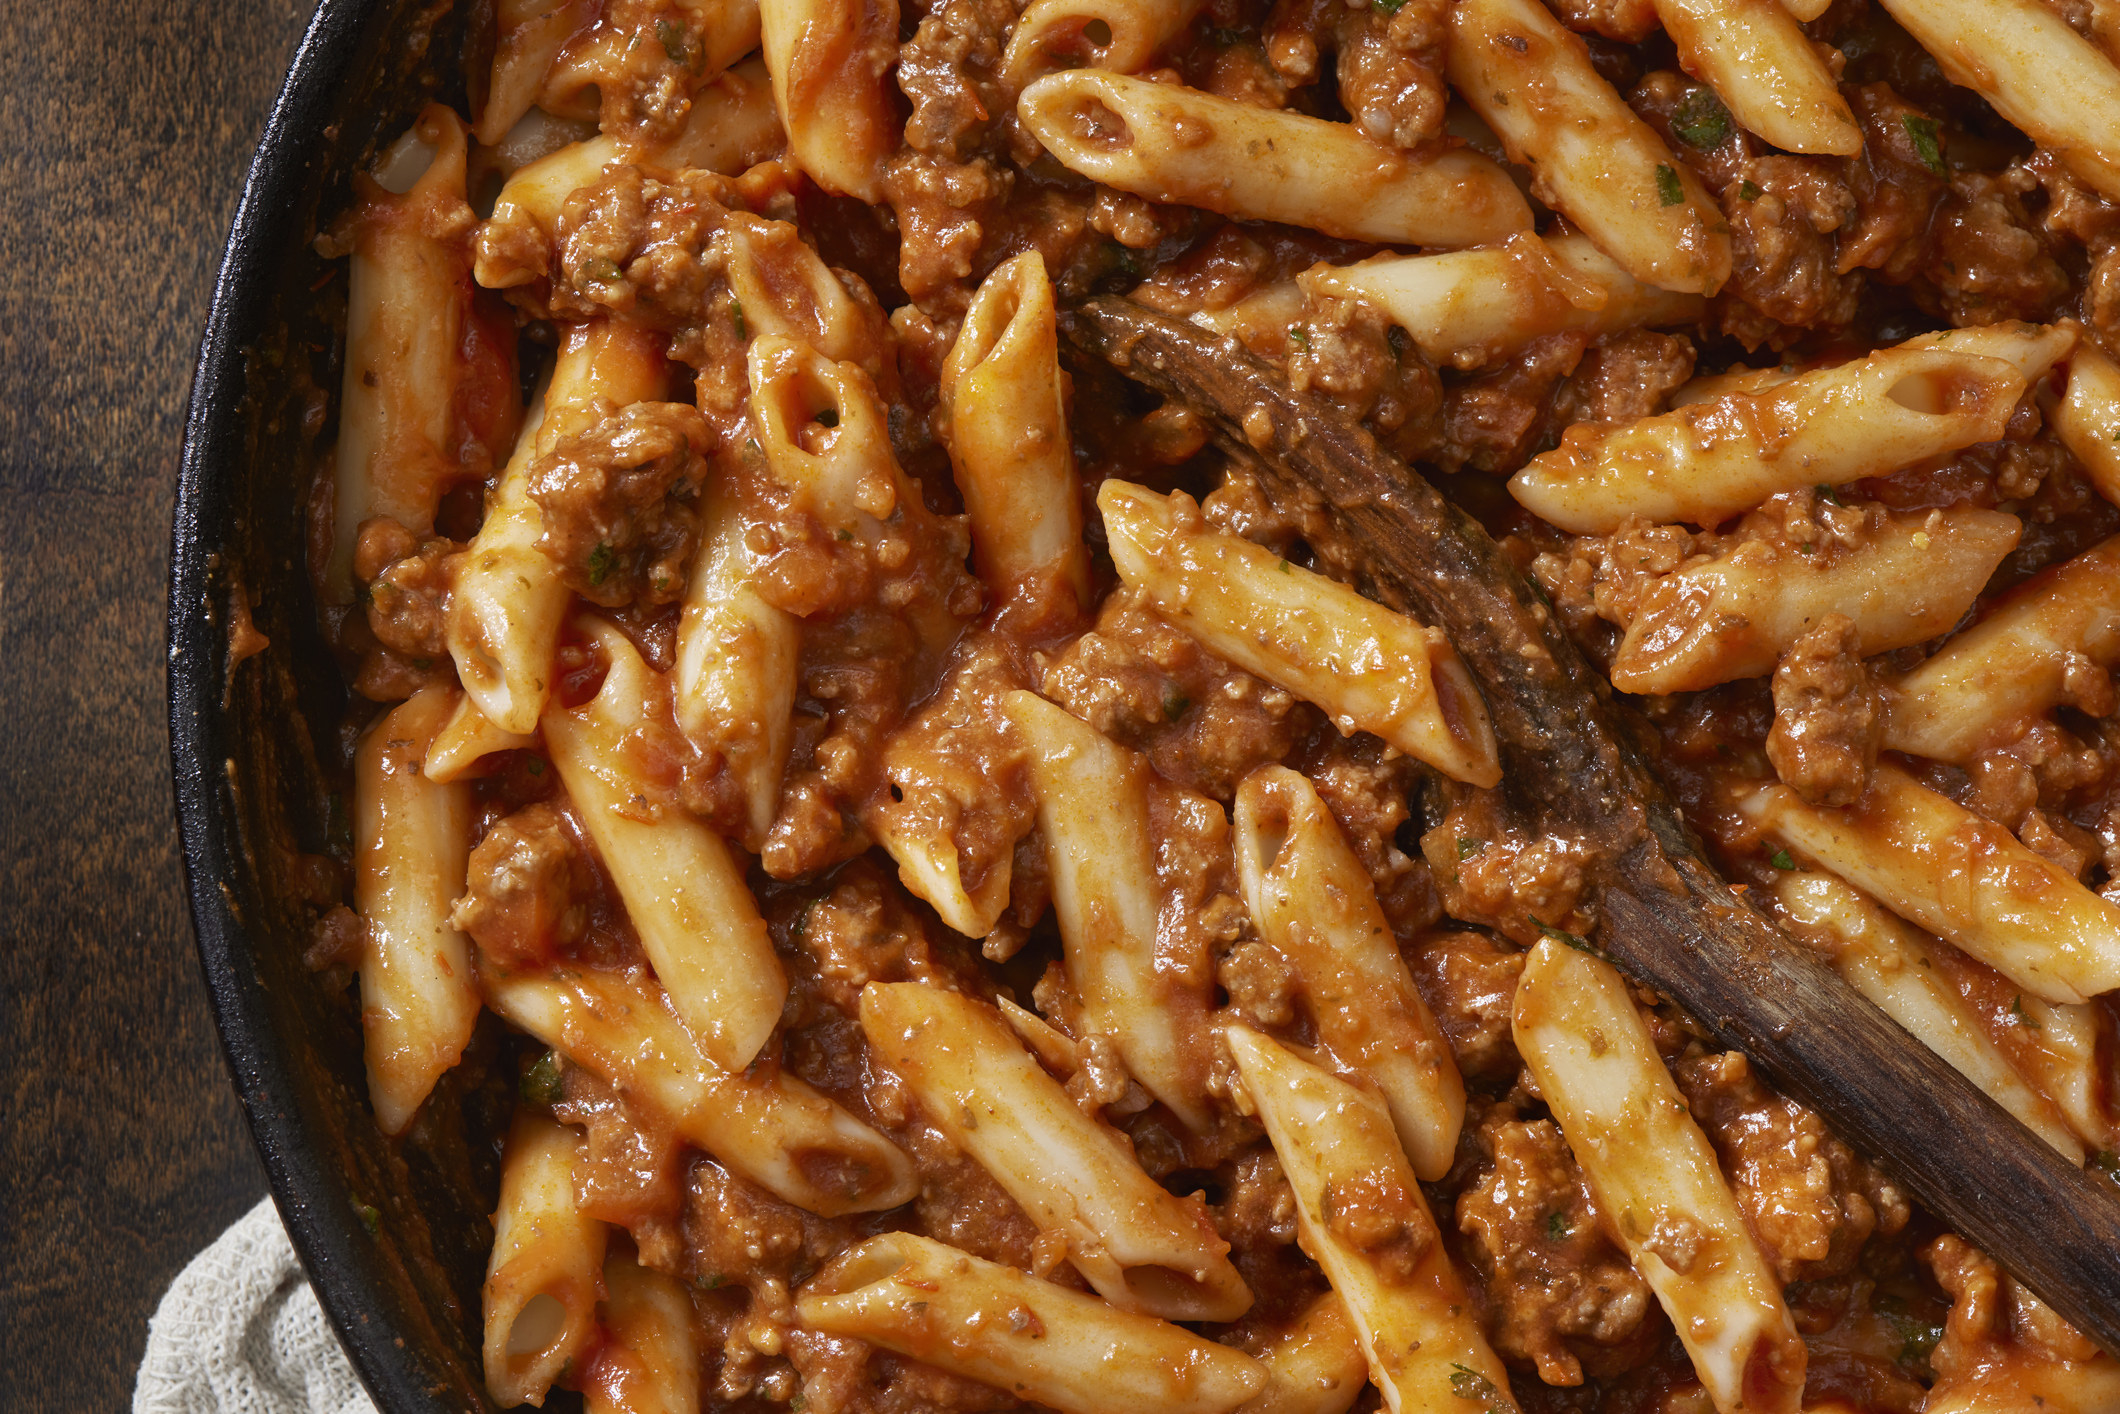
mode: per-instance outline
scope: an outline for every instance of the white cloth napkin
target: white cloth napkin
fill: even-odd
[[[298,1262],[272,1200],[268,1196],[201,1253],[176,1278],[153,1317],[134,1395],[134,1414],[375,1414],[375,1407],[353,1371]]]

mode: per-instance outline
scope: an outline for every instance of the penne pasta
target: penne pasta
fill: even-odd
[[[1514,1039],[1615,1236],[1662,1304],[1719,1414],[1798,1414],[1808,1358],[1774,1275],[1759,1251],[1708,1141],[1688,1111],[1619,972],[1587,952],[1547,939],[1533,949],[1518,981],[1513,1016]]]
[[[1250,1307],[1253,1296],[1226,1256],[1229,1245],[1218,1236],[1202,1202],[1173,1196],[1143,1172],[1124,1136],[1087,1115],[1029,1054],[995,1010],[969,997],[922,983],[871,983],[862,990],[859,1018],[876,1058],[906,1082],[931,1122],[991,1174],[1042,1230],[1065,1237],[1068,1259],[1099,1294],[1118,1308],[1184,1321],[1232,1321]]]
[[[330,602],[347,603],[354,597],[353,559],[361,525],[374,516],[389,516],[419,536],[430,533],[441,496],[463,473],[452,435],[471,295],[467,237],[475,221],[465,198],[468,130],[450,109],[430,104],[413,129],[406,152],[431,155],[417,178],[399,194],[364,176],[358,181],[363,204],[352,224],[346,312],[346,355],[340,393],[331,552],[324,570],[324,593]]]
[[[1695,692],[1723,682],[1771,673],[1782,655],[1804,632],[1828,614],[1840,613],[1853,620],[1863,657],[1927,641],[1948,631],[1961,620],[2022,534],[2021,521],[1999,512],[1957,506],[1947,510],[1894,514],[1855,546],[1814,555],[1758,540],[1661,578],[1645,590],[1610,669],[1612,684],[1629,693]]]
[[[476,775],[485,757],[496,753],[535,747],[536,736],[502,731],[488,719],[469,695],[457,696],[449,718],[431,740],[423,761],[423,771],[429,780],[444,784]]]
[[[659,13],[608,6],[602,23],[566,46],[548,72],[537,96],[541,106],[552,112],[596,121],[604,107],[603,94],[639,80],[629,68],[642,45],[653,44],[652,56],[682,66],[681,72],[667,75],[663,82],[683,93],[693,94],[760,45],[760,15],[757,0],[677,0]]]
[[[1763,786],[1739,797],[1736,807],[1747,822],[1788,848],[1801,852],[1906,918],[1992,966],[2036,998],[2072,1004],[2120,986],[2120,908],[2095,894],[2062,869],[2023,846],[2004,827],[1970,813],[1893,766],[1880,763],[1868,794],[1858,805],[1840,810],[1810,806],[1785,785]]]
[[[1351,239],[1439,246],[1479,245],[1531,227],[1530,210],[1502,168],[1465,148],[1412,156],[1375,142],[1350,125],[1247,105],[1184,87],[1087,69],[1049,75],[1029,85],[1016,103],[1019,117],[1055,159],[1078,174],[1155,202],[1188,205],[1244,219],[1284,222]]]
[[[1567,32],[1537,0],[1462,0],[1452,11],[1447,67],[1451,83],[1501,140],[1511,161],[1532,167],[1534,194],[1566,216],[1617,263],[1645,284],[1686,293],[1712,294],[1729,278],[1732,257],[1727,225],[1711,195],[1594,69],[1582,41]]]
[[[668,142],[630,141],[608,133],[567,145],[511,172],[497,197],[491,218],[482,226],[473,259],[477,282],[486,288],[505,289],[532,283],[552,273],[545,261],[569,195],[595,184],[610,164],[627,162],[669,170],[693,169],[725,174],[738,173],[776,153],[785,144],[763,61],[754,59],[735,66],[692,96],[683,127]]]
[[[1379,1098],[1303,1060],[1256,1030],[1235,1023],[1223,1029],[1245,1097],[1256,1112],[1295,1194],[1298,1236],[1304,1250],[1323,1268],[1354,1326],[1373,1380],[1394,1414],[1516,1414],[1505,1368],[1488,1344],[1464,1283],[1453,1267],[1417,1181],[1397,1142],[1389,1110]]]
[[[1068,432],[1053,294],[1042,256],[1031,250],[1002,264],[979,286],[943,367],[941,393],[949,452],[971,526],[974,565],[981,579],[1004,596],[1029,580],[1064,584],[1078,607],[1090,603],[1089,559],[1083,542],[1080,494]]]
[[[1082,1005],[1088,1030],[1108,1035],[1136,1080],[1196,1132],[1209,1127],[1197,1041],[1178,1030],[1177,1019],[1203,1020],[1209,1002],[1202,991],[1157,968],[1159,906],[1147,793],[1151,772],[1142,759],[1032,692],[1016,691],[1004,698],[1004,709],[1027,757],[1069,980]]]
[[[1260,935],[1286,958],[1298,976],[1320,1043],[1341,1066],[1368,1076],[1386,1098],[1401,1145],[1422,1181],[1439,1181],[1455,1160],[1466,1092],[1447,1043],[1413,982],[1367,872],[1308,779],[1281,766],[1254,770],[1236,792],[1234,816],[1235,853],[1245,904]]]
[[[1141,72],[1167,43],[1181,34],[1201,7],[1201,0],[1033,0],[1025,8],[1009,39],[1002,66],[1002,82],[1009,92],[1018,92],[1041,74],[1056,68],[1089,68],[1123,74]]]
[[[1961,632],[1892,685],[1883,744],[1889,749],[1961,764],[1988,747],[2004,745],[2076,691],[2097,692],[2120,657],[2120,537],[2114,537],[2004,594],[1977,624]]]
[[[1483,701],[1447,636],[1365,598],[1351,588],[1289,563],[1258,544],[1207,528],[1196,504],[1180,493],[1165,497],[1113,478],[1097,492],[1109,547],[1122,579],[1160,613],[1221,657],[1323,708],[1343,734],[1367,731],[1457,780],[1488,787],[1501,779],[1497,747]]]
[[[2070,1160],[2081,1165],[2085,1150],[2052,1100],[2032,1087],[1984,1031],[1979,1016],[1963,1001],[1920,934],[1841,881],[1822,873],[1792,872],[1776,880],[1775,897],[1781,919],[1791,932],[1827,957],[1838,972],[1883,1011]]]
[[[1711,85],[1741,127],[1790,152],[1853,157],[1863,150],[1863,133],[1837,87],[1836,78],[1781,0],[1656,0],[1656,10],[1687,72]]]
[[[669,690],[623,635],[607,624],[584,620],[586,635],[609,665],[596,695],[578,706],[550,705],[541,723],[553,762],[599,854],[671,1005],[712,1062],[731,1072],[751,1065],[779,1021],[788,984],[740,865],[720,838],[681,805],[636,753]]]
[[[447,611],[446,641],[465,690],[492,724],[503,731],[524,736],[535,730],[551,690],[553,659],[571,597],[556,563],[539,548],[543,514],[528,492],[532,465],[563,439],[621,407],[663,395],[667,366],[657,335],[619,321],[600,319],[567,328],[547,389],[526,420],[513,453],[489,499],[488,511],[461,562]]]
[[[491,68],[484,101],[472,131],[478,142],[489,147],[496,146],[536,103],[551,68],[575,34],[595,20],[595,0],[497,0],[493,7],[494,42]]]
[[[580,1213],[572,1171],[582,1144],[579,1134],[542,1114],[518,1111],[503,1151],[499,1204],[494,1216],[494,1238],[483,1288],[483,1360],[488,1390],[499,1406],[539,1405],[567,1367],[583,1358],[599,1337],[596,1307],[603,1294],[606,1225]]]
[[[421,772],[422,762],[453,708],[452,690],[439,684],[421,690],[372,725],[355,749],[353,905],[363,924],[359,970],[363,1039],[370,1096],[380,1128],[391,1136],[403,1132],[441,1075],[456,1064],[471,1036],[480,1009],[467,939],[451,924],[451,904],[465,886],[472,827],[472,799],[468,785],[435,783]]]
[[[2120,199],[2120,69],[2089,40],[2078,35],[2058,13],[2035,0],[1991,0],[1976,7],[1954,0],[1884,0],[1884,7],[1937,62],[1947,77],[1985,97],[2002,116],[2060,157],[2077,176],[2109,199]]]
[[[1582,235],[1568,233],[1542,238],[1522,231],[1496,246],[1423,255],[1383,255],[1345,266],[1318,265],[1296,278],[1303,292],[1359,300],[1378,309],[1407,332],[1430,360],[1464,369],[1496,363],[1540,337],[1571,331],[1595,337],[1641,326],[1681,325],[1700,320],[1707,310],[1702,296],[1664,290],[1639,282]]]
[[[1161,1414],[1229,1414],[1262,1388],[1266,1375],[1250,1357],[1164,1321],[1111,1307],[1102,1301],[908,1232],[879,1235],[842,1254],[801,1288],[795,1302],[796,1321],[805,1328],[861,1340],[1015,1394],[1066,1414],[1109,1414],[1113,1409],[1146,1408]]]
[[[1330,1290],[1311,1302],[1256,1358],[1266,1371],[1266,1387],[1238,1410],[1236,1414],[1345,1414],[1367,1386],[1368,1365],[1344,1300]]]
[[[1820,485],[1837,486],[2000,437],[2030,379],[2066,352],[2074,337],[2066,329],[2016,325],[1974,331],[1964,340],[1917,340],[1833,367],[1814,370],[1757,395],[1733,394],[1621,425],[1578,424],[1564,433],[1559,448],[1534,457],[1508,484],[1516,500],[1535,514],[1575,534],[1609,534],[1630,517],[1713,526],[1779,492]]]
[[[882,167],[898,146],[903,132],[888,72],[897,60],[899,8],[895,0],[759,0],[761,46],[791,161],[826,190],[873,203],[883,200]]]
[[[741,505],[728,494],[709,492],[703,519],[708,532],[694,559],[678,624],[674,666],[674,699],[677,722],[691,743],[716,757],[735,784],[743,806],[745,849],[758,853],[777,813],[785,767],[792,740],[801,643],[800,621],[764,598],[745,538],[747,524]]]
[[[700,1407],[700,1355],[692,1305],[683,1286],[669,1275],[643,1267],[630,1254],[613,1253],[606,1263],[604,1278],[608,1296],[603,1307],[604,1340],[580,1382],[587,1414],[696,1414]]]
[[[827,1217],[888,1209],[913,1199],[919,1180],[906,1156],[863,1122],[806,1083],[772,1064],[747,1072],[729,1072],[713,1064],[650,979],[594,970],[501,971],[488,962],[479,977],[488,1004],[497,1014],[668,1121],[678,1134],[738,1174],[790,1203]]]
[[[2080,341],[2068,359],[2065,389],[2060,398],[2047,401],[2045,410],[2055,433],[2079,463],[2092,483],[2108,501],[2120,505],[2120,366],[2089,341]]]

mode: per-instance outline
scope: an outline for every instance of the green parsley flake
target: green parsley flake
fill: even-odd
[[[1827,484],[1821,483],[1814,487],[1815,494],[1820,498],[1827,501],[1836,506],[1844,506],[1845,502],[1840,497],[1835,488]]]
[[[1758,200],[1763,194],[1762,188],[1749,179],[1742,179],[1739,185],[1739,196],[1742,201],[1751,202]]]
[[[1678,174],[1670,165],[1658,164],[1655,170],[1656,184],[1661,206],[1668,207],[1682,203],[1686,197]]]
[[[749,339],[746,317],[741,302],[733,298],[728,302],[737,337],[741,341]]]
[[[355,1198],[353,1205],[354,1211],[369,1238],[376,1238],[380,1232],[381,1215],[378,1209],[367,1203]]]
[[[1303,351],[1308,352],[1311,348],[1311,339],[1306,326],[1299,324],[1288,326],[1288,335],[1290,342]]]
[[[589,582],[594,587],[599,587],[604,584],[615,564],[616,554],[606,543],[599,543],[592,551],[588,559]]]
[[[1557,1210],[1548,1214],[1545,1225],[1548,1239],[1555,1242],[1566,1240],[1572,1230],[1564,1211]]]
[[[1456,842],[1457,856],[1461,862],[1484,848],[1485,841],[1469,837],[1458,837]]]
[[[1732,125],[1730,113],[1711,87],[1701,86],[1690,90],[1677,108],[1672,121],[1673,131],[1683,140],[1697,149],[1710,150],[1722,145],[1730,136]]]
[[[1484,1414],[1505,1414],[1509,1407],[1491,1378],[1458,1362],[1452,1362],[1450,1381],[1452,1392],[1459,1398],[1477,1403]]]
[[[548,1050],[523,1074],[519,1087],[520,1096],[525,1103],[550,1107],[562,1097],[562,1080],[559,1056],[555,1050]]]
[[[827,408],[818,412],[814,419],[818,424],[827,428],[837,428],[840,424],[840,414],[836,408]]]
[[[1162,705],[1166,721],[1174,722],[1188,710],[1191,704],[1189,698],[1175,684],[1166,688],[1163,698]]]
[[[1377,12],[1388,16],[1395,15],[1404,4],[1404,0],[1372,0],[1373,7]]]
[[[674,63],[685,64],[689,63],[684,27],[665,19],[658,19],[655,24],[656,34],[667,57]]]
[[[1769,862],[1775,869],[1783,871],[1794,871],[1797,867],[1796,863],[1788,851],[1784,848],[1778,848],[1770,858]]]
[[[1944,175],[1946,170],[1941,152],[1938,124],[1933,118],[1908,116],[1903,121],[1917,156],[1924,166],[1938,176]]]
[[[1601,950],[1580,936],[1548,924],[1535,916],[1530,916],[1531,920],[1545,937],[1592,956],[1602,958],[1606,955]]]

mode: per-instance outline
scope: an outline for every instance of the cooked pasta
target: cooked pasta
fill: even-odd
[[[1940,1221],[1695,1016],[1610,962],[1612,842],[1524,827],[1542,781],[1474,625],[1405,605],[1346,518],[1280,481],[1275,450],[1316,437],[1377,448],[1477,519],[1614,694],[1734,890],[2010,1114],[2035,1152],[2120,1175],[2120,234],[2120,82],[2105,5],[1910,0],[498,0],[475,113],[434,105],[384,149],[319,247],[351,262],[334,453],[309,500],[319,618],[351,687],[346,731],[315,740],[351,793],[330,834],[351,886],[310,947],[322,986],[354,986],[375,1120],[412,1147],[484,1113],[505,1124],[482,1304],[464,1318],[501,1406],[579,1395],[592,1411],[1555,1414],[1894,1414],[2111,1407],[2120,1365]],[[1149,393],[1132,346],[1087,353],[1085,300],[1114,293],[1205,331],[1197,342],[1304,395],[1272,407]],[[1349,515],[1390,521],[1392,481]]]

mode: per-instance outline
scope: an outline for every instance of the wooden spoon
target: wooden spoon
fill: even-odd
[[[1484,529],[1333,406],[1296,391],[1234,341],[1119,297],[1098,297],[1061,316],[1062,331],[1075,347],[1205,416],[1219,442],[1260,467],[1279,494],[1322,500],[1347,538],[1337,564],[1376,598],[1446,630],[1483,690],[1503,757],[1505,804],[1530,831],[1582,840],[1590,847],[1607,922],[1598,940],[1626,970],[1676,1000],[1725,1044],[1744,1051],[1776,1085],[1819,1112],[1834,1129],[2111,1354],[2120,1355],[2120,1192],[2065,1159],[1745,902],[1716,872],[1648,760],[1646,728],[1614,695]]]

